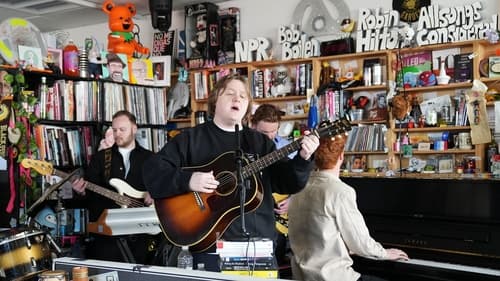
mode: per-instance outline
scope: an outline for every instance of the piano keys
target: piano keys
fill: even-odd
[[[500,270],[496,269],[472,266],[418,259],[411,259],[407,261],[379,261],[358,257],[354,257],[354,266],[355,270],[363,274],[374,275],[385,279],[389,281],[453,281],[467,281],[476,280],[487,281],[500,280]]]

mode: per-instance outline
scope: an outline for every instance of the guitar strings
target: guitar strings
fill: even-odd
[[[128,203],[126,205],[130,207],[144,207],[145,205],[144,203],[138,200],[136,200],[132,198],[127,197],[127,199]]]

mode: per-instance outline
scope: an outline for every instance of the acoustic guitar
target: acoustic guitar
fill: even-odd
[[[86,188],[86,189],[113,200],[123,208],[132,207],[145,207],[143,200],[135,200],[138,199],[144,199],[146,192],[138,191],[121,179],[114,178],[110,180],[110,185],[114,187],[119,192],[115,192],[107,188],[88,182]],[[32,168],[40,174],[43,175],[55,175],[64,178],[68,176],[72,176],[73,173],[66,173],[53,168],[52,163],[45,161],[25,158],[21,161],[21,165],[26,168]],[[48,190],[41,196],[48,196],[52,191]],[[44,201],[46,198],[43,198]]]
[[[178,246],[190,246],[191,251],[198,252],[206,250],[215,243],[216,239],[222,235],[230,224],[240,215],[240,196],[237,186],[235,160],[234,152],[226,152],[219,156],[208,164],[195,167],[183,167],[185,171],[213,172],[220,184],[214,193],[189,192],[170,197],[155,199],[155,206],[162,229],[167,239],[172,243]],[[256,175],[261,170],[286,157],[291,153],[300,149],[301,145],[301,139],[299,139],[252,162],[245,159],[241,171],[242,177],[249,181],[249,188],[246,193],[244,211],[249,212],[258,208],[263,198],[263,189],[259,179]],[[341,119],[334,122],[324,122],[316,129],[312,130],[312,134],[320,138],[327,136],[332,137],[351,130],[350,122],[346,119]]]

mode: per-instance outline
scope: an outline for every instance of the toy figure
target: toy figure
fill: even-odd
[[[231,18],[227,18],[224,20],[224,24],[222,27],[222,48],[223,52],[234,51],[235,31],[235,29],[233,25],[233,19]]]
[[[136,13],[135,5],[130,3],[118,6],[114,4],[112,0],[107,0],[102,4],[102,9],[109,17],[108,25],[111,31],[108,36],[108,51],[114,53],[122,53],[130,57],[134,56],[135,53],[139,53],[145,55],[149,55],[149,49],[145,47],[134,39],[134,32],[133,34],[134,23],[132,18]]]
[[[207,38],[206,32],[207,24],[207,18],[206,14],[201,14],[197,16],[196,17],[196,30],[195,37],[194,39],[190,41],[190,46],[192,49],[193,53],[193,57],[203,57],[205,53],[205,49]]]

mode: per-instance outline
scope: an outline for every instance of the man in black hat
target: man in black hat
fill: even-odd
[[[103,77],[106,79],[110,79],[116,82],[128,82],[126,78],[128,77],[124,77],[124,68],[125,68],[127,64],[123,62],[123,61],[117,54],[113,53],[108,53],[106,56],[107,61],[108,77]]]

